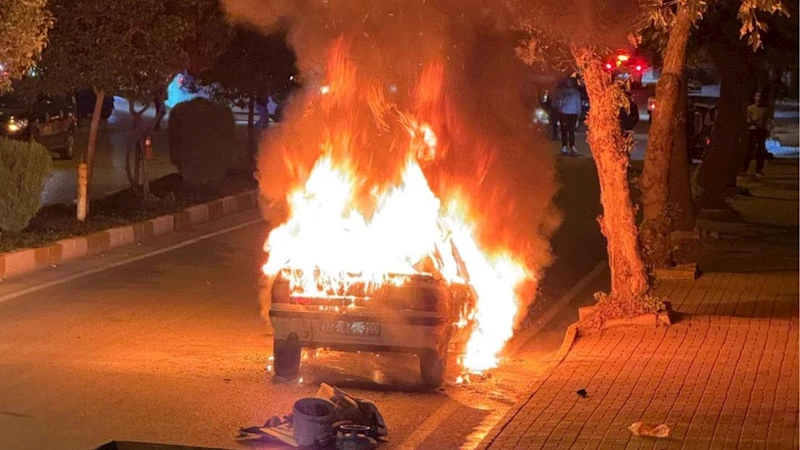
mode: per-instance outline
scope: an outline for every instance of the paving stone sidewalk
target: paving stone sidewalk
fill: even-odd
[[[798,278],[797,272],[760,274],[707,274],[696,281],[669,281],[658,286],[656,294],[669,296],[683,320],[667,328],[617,328],[579,338],[565,359],[548,374],[535,382],[529,394],[518,402],[479,445],[478,449],[568,449],[626,448],[713,449],[744,448],[799,449],[798,432]],[[627,427],[638,421],[668,425],[673,433],[667,438],[634,437]],[[584,388],[588,394],[584,399],[575,392]]]

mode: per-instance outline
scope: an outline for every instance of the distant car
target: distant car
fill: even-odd
[[[75,105],[71,97],[53,97],[39,96],[35,101],[28,101],[14,94],[6,94],[0,97],[0,122],[2,126],[0,134],[11,139],[40,142],[48,151],[58,154],[61,158],[70,159],[74,156],[75,141],[77,124],[75,114]]]
[[[687,118],[687,149],[689,158],[692,159],[702,160],[706,151],[710,146],[712,133],[717,117],[717,104],[718,98],[705,96],[696,96],[690,95],[687,100],[687,107],[688,111]]]
[[[613,79],[626,81],[630,80],[631,84],[635,86],[641,86],[643,83],[643,72],[647,69],[648,65],[647,61],[641,56],[633,52],[622,49],[609,56],[603,67],[611,74]]]
[[[85,89],[75,93],[75,101],[77,108],[77,118],[79,125],[82,124],[83,120],[87,120],[91,118],[93,114],[96,101],[96,93],[91,89]],[[110,117],[114,109],[114,99],[113,95],[109,94],[105,95],[101,112],[101,119],[106,120]]]
[[[703,103],[716,105],[719,96],[711,95],[704,95],[703,90],[694,91],[690,90],[688,96],[687,105],[690,105],[694,103]],[[650,116],[650,120],[651,122],[656,109],[657,104],[655,96],[649,96],[647,104],[647,109]]]

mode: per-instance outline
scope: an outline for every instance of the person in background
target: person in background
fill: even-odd
[[[154,96],[153,100],[155,107],[156,113],[155,118],[154,131],[161,131],[160,125],[162,120],[166,114],[166,105],[165,105],[167,93],[165,86],[157,90]]]
[[[744,166],[744,171],[746,174],[752,161],[755,157],[756,163],[756,178],[761,178],[765,164],[766,154],[765,142],[772,125],[772,111],[766,104],[760,92],[756,92],[753,98],[754,102],[747,107],[747,121],[749,138],[748,143],[748,151]]]
[[[625,132],[632,132],[639,120],[639,113],[638,106],[635,101],[632,94],[629,90],[625,90],[625,94],[629,104],[628,108],[624,107],[620,108],[619,118],[622,131]]]
[[[575,85],[575,81],[569,77],[565,88],[559,96],[557,102],[559,114],[558,117],[561,128],[561,134],[562,144],[561,155],[576,156],[579,154],[575,147],[575,130],[578,117],[581,111],[582,103],[581,96]]]
[[[556,106],[555,107],[556,101],[554,97],[554,93],[552,93],[548,90],[545,90],[543,95],[541,101],[542,106],[546,109],[550,119],[551,136],[552,140],[558,140],[558,112]]]

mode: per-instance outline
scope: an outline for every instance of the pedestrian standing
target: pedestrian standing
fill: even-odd
[[[545,108],[549,116],[549,123],[551,131],[552,140],[558,140],[558,111],[556,105],[557,100],[555,97],[554,93],[552,93],[548,90],[545,90],[541,101],[541,105]]]
[[[561,150],[562,155],[577,156],[577,151],[575,147],[575,130],[578,117],[581,112],[582,102],[581,96],[575,85],[575,81],[572,78],[568,79],[566,87],[558,98],[559,119],[561,130],[562,149]]]
[[[632,94],[628,89],[625,93],[628,103],[628,107],[621,107],[619,115],[620,124],[623,132],[632,132],[639,120],[639,112],[638,107]]]
[[[749,170],[749,166],[754,158],[756,161],[756,179],[762,176],[765,163],[766,153],[765,142],[769,131],[772,125],[772,111],[766,104],[760,92],[756,92],[753,103],[747,107],[747,121],[749,138],[748,143],[748,150],[744,168],[745,173]]]
[[[160,124],[163,118],[166,114],[166,108],[165,104],[166,98],[166,88],[161,87],[156,90],[153,100],[155,107],[156,113],[155,118],[154,131],[160,131]]]

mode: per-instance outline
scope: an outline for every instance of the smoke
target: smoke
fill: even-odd
[[[286,219],[285,198],[287,191],[305,178],[320,154],[320,144],[327,139],[342,150],[334,156],[347,161],[356,172],[367,174],[372,183],[365,183],[363,198],[369,198],[376,186],[393,182],[406,154],[397,150],[409,147],[407,132],[383,111],[388,106],[426,118],[437,131],[437,156],[422,166],[433,190],[442,200],[457,195],[469,198],[473,216],[478,217],[478,238],[487,249],[507,248],[524,257],[529,268],[539,278],[552,259],[548,239],[560,223],[560,215],[551,204],[558,187],[554,159],[548,144],[539,141],[530,126],[532,112],[524,100],[530,70],[515,57],[516,38],[507,31],[513,23],[509,11],[482,0],[295,0],[222,0],[233,19],[246,22],[268,33],[280,27],[289,31],[289,42],[296,54],[304,90],[294,96],[286,110],[283,123],[266,132],[259,159],[259,180],[263,196],[273,201],[264,213],[274,226]],[[324,105],[319,105],[319,88],[327,83],[334,87]],[[532,301],[537,283],[532,280],[521,297]],[[352,130],[347,136],[335,133],[339,129]],[[346,86],[347,92],[337,92],[336,87]]]

